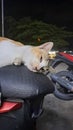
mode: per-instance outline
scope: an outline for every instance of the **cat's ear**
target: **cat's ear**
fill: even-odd
[[[39,46],[40,49],[45,49],[46,51],[50,51],[51,50],[53,46],[53,42],[47,42]]]

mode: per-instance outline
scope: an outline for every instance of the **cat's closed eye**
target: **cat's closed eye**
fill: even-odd
[[[43,58],[41,55],[40,60],[40,64],[42,62]]]

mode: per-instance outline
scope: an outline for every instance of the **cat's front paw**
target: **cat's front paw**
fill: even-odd
[[[22,61],[21,58],[15,58],[13,62],[14,65],[21,65]]]

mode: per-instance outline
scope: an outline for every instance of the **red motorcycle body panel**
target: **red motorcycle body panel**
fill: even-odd
[[[2,106],[0,108],[0,113],[2,113],[9,112],[9,111],[18,109],[22,107],[22,103],[18,102],[11,102],[5,101],[7,102],[3,102]]]
[[[71,61],[72,63],[73,61],[73,55],[66,53],[62,52],[58,53],[63,56],[67,59]]]

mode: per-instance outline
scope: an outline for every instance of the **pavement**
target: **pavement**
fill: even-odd
[[[55,95],[49,94],[51,95],[48,95],[45,97],[43,106],[44,110],[43,114],[38,118],[37,123],[37,130],[73,130],[73,101],[64,101],[59,99],[54,96]]]
[[[57,98],[52,94],[48,94],[50,95],[47,95],[44,99],[43,107],[44,111],[42,115],[38,118],[37,123],[37,130],[73,130],[73,100],[69,101],[67,101],[61,100]],[[63,63],[61,65],[56,68],[56,72],[58,72],[58,70],[64,70],[68,67]]]

